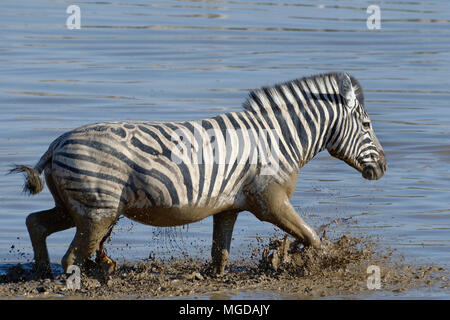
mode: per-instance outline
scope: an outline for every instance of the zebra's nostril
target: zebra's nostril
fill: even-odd
[[[374,172],[374,168],[371,166],[367,166],[363,169],[362,174],[364,178],[369,180],[373,180]]]

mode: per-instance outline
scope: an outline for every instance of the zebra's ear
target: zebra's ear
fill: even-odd
[[[342,97],[343,97],[347,107],[351,109],[353,109],[356,105],[356,97],[355,93],[350,76],[346,73],[340,73],[338,79],[339,92]]]

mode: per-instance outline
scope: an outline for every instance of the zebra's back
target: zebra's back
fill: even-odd
[[[226,209],[243,208],[243,189],[250,175],[254,181],[255,172],[258,168],[258,157],[249,138],[249,129],[242,122],[243,113],[232,113],[213,118],[183,122],[121,122],[99,123],[78,128],[63,135],[55,142],[50,173],[58,180],[59,184],[70,197],[85,207],[126,212],[142,209],[142,214],[146,214],[143,210],[171,208],[176,211],[186,207],[189,211],[203,209],[198,214],[198,220],[203,219],[205,214],[209,215]]]

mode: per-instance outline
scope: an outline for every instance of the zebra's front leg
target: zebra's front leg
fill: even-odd
[[[213,239],[211,252],[213,264],[213,272],[218,275],[223,274],[225,267],[227,263],[230,250],[230,247],[234,225],[238,214],[237,212],[228,211],[215,214],[213,217]]]
[[[251,205],[250,211],[260,220],[269,222],[277,226],[284,231],[290,234],[305,245],[310,245],[317,249],[321,249],[321,241],[317,234],[296,212],[289,200],[289,197],[285,188],[276,183],[271,183],[262,193],[252,196],[249,202]]]

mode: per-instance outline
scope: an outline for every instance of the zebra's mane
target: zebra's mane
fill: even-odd
[[[328,78],[337,91],[338,76],[343,73],[335,72],[331,72],[329,73],[323,73],[301,78],[277,84],[271,87],[264,87],[250,91],[248,98],[243,104],[244,110],[253,111],[263,111],[271,107],[272,102],[275,102],[279,108],[287,108],[285,99],[280,96],[283,87],[291,87],[292,83],[298,85],[302,83],[307,83],[310,88],[315,92],[321,92],[320,86],[325,87],[325,79]],[[359,82],[354,77],[350,75],[351,82],[358,100],[364,106],[364,95],[363,90]],[[326,95],[326,92],[322,93]]]

